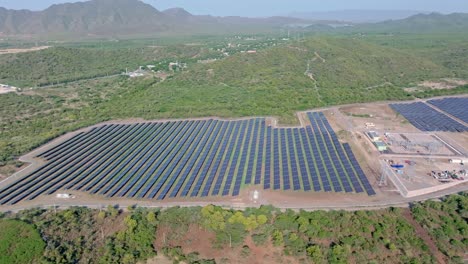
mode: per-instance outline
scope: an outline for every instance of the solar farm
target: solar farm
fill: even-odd
[[[465,122],[466,123],[468,123],[468,98],[464,97],[466,98],[447,98],[435,100],[429,100],[428,103],[435,106],[440,109],[449,114]]]
[[[363,193],[371,196],[376,194],[349,146],[341,143],[322,112],[311,112],[306,114],[311,124],[301,128],[275,128],[267,125],[264,118],[256,118],[232,121],[214,120],[215,119],[159,122],[147,122],[132,124],[108,124],[97,126],[86,132],[82,132],[37,156],[46,162],[29,174],[24,176],[0,190],[0,205],[13,204],[62,191],[70,190],[108,197],[125,197],[131,199],[164,200],[169,198],[182,197],[198,198],[209,197],[238,196],[244,186],[255,186],[267,190],[311,192]]]
[[[468,131],[468,127],[447,115],[436,110],[425,103],[421,102],[415,102],[417,103],[403,104],[391,104],[390,106],[396,111],[401,114],[413,125],[420,130],[428,132],[433,131],[462,132]],[[448,99],[429,101],[429,103],[462,120],[466,120],[468,111],[468,98],[446,98]]]
[[[411,195],[455,184],[459,181],[445,185],[423,174],[430,168],[437,170],[460,169],[462,165],[448,165],[448,159],[462,159],[466,156],[468,139],[466,122],[468,110],[468,97],[460,97],[396,104],[362,104],[326,109],[321,112],[303,112],[298,114],[302,127],[277,127],[274,120],[269,118],[249,118],[237,120],[208,119],[110,122],[97,125],[71,133],[25,156],[24,161],[33,163],[28,169],[0,184],[0,205],[10,206],[57,202],[66,194],[79,199],[71,204],[121,202],[125,204],[134,203],[150,205],[164,203],[227,203],[231,205],[255,203],[305,207],[315,205],[380,201],[399,199],[390,192],[396,185],[382,186],[382,159],[389,159],[401,165],[408,160],[416,164],[401,170],[403,174],[397,175]],[[390,149],[384,153],[378,152],[375,146],[364,136],[369,129],[377,131]],[[380,189],[377,196],[369,179]],[[262,198],[253,198],[255,192],[261,192]],[[375,124],[371,129],[365,126],[369,123]]]

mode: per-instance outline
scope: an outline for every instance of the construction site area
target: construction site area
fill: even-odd
[[[342,130],[343,140],[350,140],[361,162],[367,170],[368,175],[373,175],[374,179],[370,179],[383,194],[394,191],[405,197],[415,197],[448,189],[454,186],[465,185],[468,181],[467,167],[468,159],[468,132],[432,131],[416,128],[414,124],[419,125],[411,117],[407,119],[385,102],[381,104],[367,104],[348,106],[329,110],[327,117],[335,122],[331,122],[338,131]],[[460,125],[466,127],[466,123],[461,118],[453,117]],[[453,116],[440,110],[437,115]]]

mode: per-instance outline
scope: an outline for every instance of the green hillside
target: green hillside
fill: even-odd
[[[94,49],[57,48],[37,53],[27,53],[10,56],[21,58],[13,69],[8,68],[6,62],[0,63],[0,68],[10,71],[9,76],[16,76],[11,70],[28,77],[21,80],[35,82],[36,75],[52,80],[89,74],[114,68],[118,70],[128,63],[141,63],[144,59],[181,57],[190,62],[187,69],[176,73],[162,83],[156,78],[130,79],[120,78],[81,82],[48,89],[38,89],[19,95],[0,95],[0,162],[9,161],[51,139],[69,131],[105,120],[128,118],[158,119],[163,118],[181,118],[215,116],[226,117],[259,116],[277,116],[282,124],[297,124],[296,111],[325,106],[351,103],[390,100],[404,100],[415,96],[404,91],[401,87],[410,87],[423,80],[429,80],[454,76],[458,78],[458,73],[448,64],[433,59],[425,53],[398,49],[349,38],[318,37],[302,42],[292,42],[258,50],[256,54],[239,53],[209,64],[198,64],[191,54],[197,54],[202,47],[177,46],[167,47],[159,53],[152,53],[151,49],[130,49],[126,52],[110,49],[99,53]],[[34,68],[34,63],[41,60],[52,61],[45,70]],[[437,95],[449,92],[466,93],[466,87],[447,91],[437,89]],[[458,65],[464,65],[463,60],[448,57],[443,61],[450,62],[462,61]],[[428,97],[435,93],[429,91],[417,96]],[[305,74],[308,62],[311,77]]]
[[[468,29],[468,14],[464,13],[455,13],[447,15],[436,13],[429,14],[418,14],[402,20],[392,20],[379,23],[362,25],[350,30],[357,31],[387,33],[412,33],[416,34],[427,33],[445,33],[449,32],[454,33],[466,32]]]
[[[293,123],[297,121],[292,114],[297,111],[321,106],[370,101],[408,98],[400,87],[424,80],[449,76],[450,72],[445,67],[437,65],[429,60],[400,51],[356,40],[337,38],[316,38],[303,42],[299,42],[260,51],[256,54],[239,54],[211,64],[191,66],[188,71],[184,72],[165,82],[131,94],[118,100],[126,105],[126,109],[114,108],[105,111],[120,116],[129,117],[138,116],[147,118],[203,116],[213,115],[230,116],[261,115],[272,115],[279,116],[282,122]],[[305,74],[308,62],[314,79]]]
[[[192,56],[199,52],[199,47],[177,46],[162,48],[118,48],[110,49],[88,48],[78,48],[56,47],[34,52],[0,55],[0,83],[6,83],[20,87],[39,86],[60,82],[60,83],[121,73],[127,69],[134,70],[139,66],[166,58],[181,56]]]

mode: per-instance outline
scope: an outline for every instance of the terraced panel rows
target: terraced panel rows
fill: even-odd
[[[371,196],[375,193],[355,158],[349,146],[341,144],[323,113],[308,113],[311,125],[304,128],[273,128],[266,125],[265,119],[261,118],[234,121],[208,120],[157,122],[151,122],[128,125],[115,124],[99,126],[78,134],[61,144],[37,156],[45,159],[47,163],[35,171],[0,190],[0,204],[14,204],[24,200],[30,200],[40,196],[68,190],[76,190],[109,197],[124,197],[138,199],[162,199],[182,197],[237,196],[245,185],[256,185],[264,189],[324,192],[366,193]]]
[[[464,125],[444,114],[432,108],[426,104],[421,102],[415,102],[417,103],[403,104],[391,104],[390,106],[396,111],[401,114],[413,125],[417,128],[422,131],[442,131],[459,132],[463,132],[468,131],[468,127]]]
[[[447,113],[461,120],[466,123],[468,123],[468,97],[464,97],[460,98],[446,98],[442,99],[430,100],[427,102],[433,105]]]

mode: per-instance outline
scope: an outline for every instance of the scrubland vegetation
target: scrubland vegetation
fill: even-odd
[[[173,72],[163,83],[159,78],[127,79],[121,77],[64,84],[45,89],[25,90],[19,94],[12,93],[0,95],[0,161],[4,163],[64,133],[105,120],[128,118],[158,119],[163,118],[183,118],[209,116],[231,117],[254,116],[275,116],[280,118],[280,122],[290,124],[298,122],[294,115],[296,111],[338,104],[390,100],[401,100],[447,94],[467,93],[467,86],[449,90],[424,90],[412,93],[406,92],[402,88],[416,86],[420,81],[451,77],[465,78],[464,67],[467,63],[463,51],[464,42],[459,38],[432,38],[440,44],[445,42],[447,50],[423,46],[420,38],[396,37],[395,42],[385,42],[381,36],[357,39],[349,37],[315,37],[302,41],[285,42],[273,47],[260,48],[256,54],[248,54],[233,50],[234,55],[208,64],[198,64],[195,60],[215,56],[222,45],[211,40],[209,46],[181,45],[154,48],[107,46],[101,50],[94,46],[83,48],[72,47],[54,48],[36,52],[0,56],[0,67],[4,80],[20,84],[37,85],[68,81],[119,72],[128,67],[135,67],[139,64],[165,62],[179,58],[189,62],[187,70]],[[459,55],[442,57],[438,55],[445,52]],[[307,64],[311,75],[306,76]],[[39,63],[45,67],[36,67]]]
[[[448,263],[462,263],[467,244],[467,215],[468,195],[464,193],[447,197],[440,201],[430,201],[412,205],[411,209],[399,208],[371,211],[321,211],[307,212],[281,211],[268,205],[239,211],[214,206],[181,208],[177,207],[161,210],[128,207],[123,211],[110,206],[101,210],[76,207],[64,210],[33,209],[14,214],[1,215],[0,224],[0,258],[10,263],[134,263],[151,258],[158,254],[165,255],[176,263],[224,263],[229,262],[248,263],[250,257],[267,257],[279,264],[284,257],[299,263],[360,263],[364,262],[379,263],[434,263],[436,252],[430,251],[424,234],[417,233],[417,228],[403,215],[411,215],[428,233]],[[255,247],[270,247],[269,256],[255,256]],[[234,259],[229,259],[230,254],[222,254],[227,250],[237,252]],[[204,244],[197,253],[189,250],[200,243]]]

